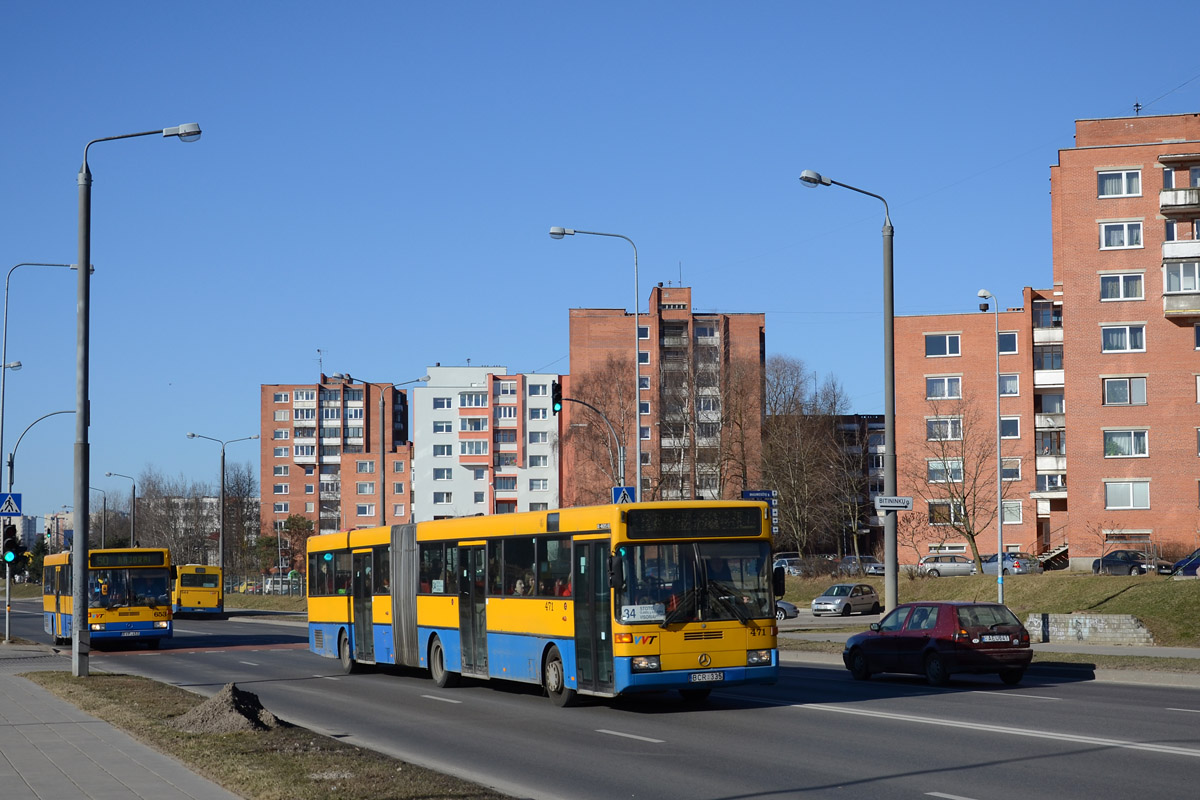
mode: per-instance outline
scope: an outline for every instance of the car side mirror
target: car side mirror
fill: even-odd
[[[879,622],[875,622],[870,624],[869,629],[874,632],[879,632],[881,629]]]

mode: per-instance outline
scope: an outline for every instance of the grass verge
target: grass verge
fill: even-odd
[[[204,698],[179,688],[138,677],[122,675],[94,675],[82,681],[65,672],[34,672],[24,676],[90,714],[119,728],[148,745],[177,759],[197,773],[250,800],[484,800],[501,800],[508,797],[475,784],[328,738],[301,727],[288,725],[265,731],[218,734],[191,734],[173,728],[168,722],[204,702]]]

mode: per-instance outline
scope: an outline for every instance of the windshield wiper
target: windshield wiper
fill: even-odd
[[[693,587],[688,589],[681,595],[677,607],[666,612],[663,620],[660,624],[660,628],[665,628],[669,625],[686,619],[694,610],[696,603],[698,592],[698,587]]]
[[[738,601],[741,597],[729,593],[733,590],[724,584],[713,581],[708,584],[709,595],[722,607],[727,610],[744,625],[748,625],[749,613]]]

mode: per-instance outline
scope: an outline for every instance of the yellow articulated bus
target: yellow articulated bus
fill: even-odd
[[[176,566],[172,571],[172,611],[174,615],[189,614],[209,616],[220,616],[224,615],[223,600],[222,572],[220,567],[190,564]]]
[[[615,505],[440,520],[320,535],[308,538],[308,609],[310,650],[339,660],[347,673],[360,664],[395,664],[427,669],[439,687],[451,686],[463,676],[540,684],[558,706],[570,705],[579,694],[607,697],[673,688],[689,699],[704,699],[713,687],[773,683],[778,677],[774,597],[782,593],[782,572],[771,572],[770,518],[763,502],[683,501]]]
[[[172,615],[170,601],[170,559],[167,549],[145,548],[94,549],[88,552],[87,621],[91,641],[118,640],[142,640],[153,648],[172,635]],[[73,600],[71,552],[66,551],[45,557],[43,569],[43,610],[45,631],[53,636],[54,644],[63,644],[72,637]]]

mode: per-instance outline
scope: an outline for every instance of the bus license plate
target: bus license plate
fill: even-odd
[[[121,636],[126,637],[133,637],[139,635],[139,631],[126,631],[121,633]]]
[[[713,672],[708,672],[692,673],[690,676],[690,682],[707,682],[724,681],[724,673],[720,671],[715,671]]]

